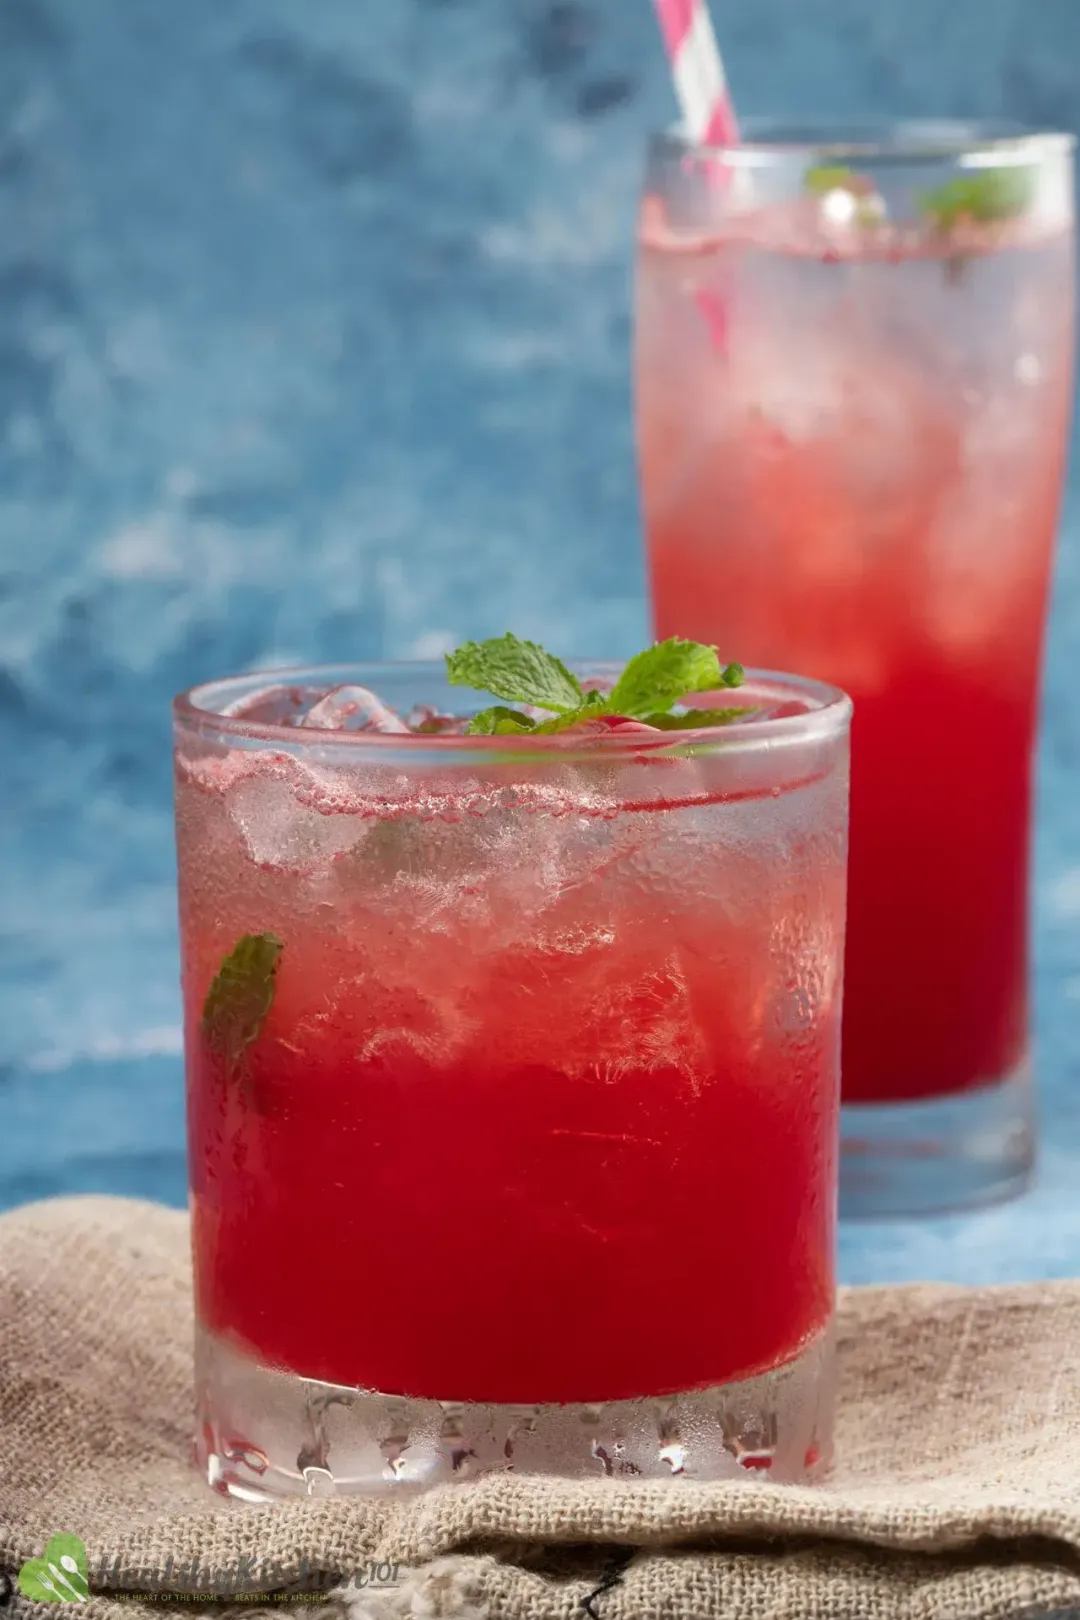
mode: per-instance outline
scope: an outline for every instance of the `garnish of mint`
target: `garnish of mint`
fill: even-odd
[[[804,175],[804,188],[816,195],[824,195],[833,190],[846,190],[856,195],[869,188],[873,189],[871,183],[847,166],[835,165],[819,165],[808,168]]]
[[[227,1074],[233,1075],[245,1053],[259,1035],[273,1004],[276,974],[284,943],[273,933],[243,935],[225,957],[209,988],[203,1006],[201,1028],[207,1043],[223,1057]]]
[[[919,200],[922,213],[941,230],[948,230],[962,220],[984,223],[1003,221],[1020,215],[1031,205],[1036,189],[1036,169],[1031,165],[979,169],[957,176],[933,191],[923,194]]]
[[[538,645],[509,634],[479,643],[467,643],[446,657],[448,682],[486,692],[505,701],[479,712],[469,724],[469,735],[540,735],[563,731],[581,723],[606,716],[635,720],[661,730],[686,729],[726,724],[746,709],[692,710],[684,714],[671,713],[677,703],[690,694],[740,686],[745,676],[740,664],[721,665],[716,648],[675,637],[651,646],[630,659],[610,692],[585,691],[576,676],[556,657]],[[521,704],[547,712],[551,718],[538,719],[506,705]]]
[[[854,200],[855,206],[850,222],[860,226],[880,225],[885,215],[884,205],[872,178],[842,165],[817,165],[806,169],[803,178],[804,190],[822,199],[836,192],[846,193]]]

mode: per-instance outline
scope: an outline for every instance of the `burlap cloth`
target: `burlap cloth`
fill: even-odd
[[[97,1620],[137,1620],[140,1571],[182,1566],[194,1556],[210,1570],[253,1562],[256,1588],[281,1588],[281,1571],[302,1567],[337,1591],[318,1602],[352,1620],[557,1620],[701,1620],[746,1616],[748,1620],[967,1620],[1056,1614],[1080,1602],[1080,1282],[971,1290],[936,1285],[852,1290],[841,1301],[839,1464],[830,1486],[813,1490],[768,1485],[606,1482],[576,1484],[498,1477],[404,1501],[310,1500],[250,1509],[215,1496],[189,1467],[191,1386],[188,1227],[185,1215],[143,1203],[88,1197],[28,1206],[0,1217],[0,1564],[10,1577],[60,1530],[83,1537],[92,1573],[103,1561],[118,1571],[83,1609]],[[0,1597],[14,1614],[56,1620],[57,1605],[31,1602],[0,1577]],[[399,1566],[395,1584],[360,1588],[351,1577],[374,1563]],[[293,1598],[278,1606],[249,1602],[244,1614],[317,1614]]]

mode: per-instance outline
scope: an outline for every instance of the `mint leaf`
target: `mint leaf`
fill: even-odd
[[[608,712],[602,703],[584,706],[575,711],[538,723],[535,728],[535,735],[549,735],[563,732]]]
[[[815,195],[822,196],[834,190],[845,190],[857,195],[866,190],[870,183],[847,166],[836,166],[822,165],[809,168],[804,172],[803,183],[805,189]]]
[[[921,211],[941,229],[949,229],[963,219],[984,223],[1005,220],[1023,213],[1034,199],[1037,178],[1034,166],[1008,166],[982,169],[958,176],[931,192],[923,194],[919,199]]]
[[[513,709],[498,705],[480,712],[472,718],[469,724],[467,734],[472,735],[507,735],[531,732],[536,729],[536,724],[531,717]]]
[[[886,217],[885,205],[873,179],[869,176],[840,165],[822,165],[806,169],[803,178],[804,189],[822,199],[837,191],[847,193],[857,204],[851,222],[858,226],[869,227],[880,225]]]
[[[585,696],[578,680],[559,659],[536,644],[508,634],[479,643],[471,642],[446,655],[447,677],[450,684],[470,687],[509,701],[525,703],[557,713],[568,713],[582,706]]]
[[[499,703],[476,714],[467,726],[469,735],[551,735],[600,716],[620,716],[653,724],[687,694],[740,686],[745,678],[741,664],[721,665],[715,648],[675,636],[646,649],[628,662],[611,692],[583,690],[576,676],[540,646],[509,634],[481,643],[468,643],[446,656],[448,682],[465,685],[551,714],[539,720]],[[699,710],[687,720],[676,719],[669,729],[686,729],[696,725],[725,724],[733,710]]]
[[[722,668],[715,648],[674,637],[645,650],[629,661],[605,703],[605,712],[642,720],[655,713],[665,712],[687,694],[740,685],[744,676],[740,665],[732,665]]]
[[[212,1047],[223,1054],[227,1071],[231,1075],[248,1047],[257,1039],[273,1003],[277,968],[284,945],[276,935],[268,933],[243,935],[226,956],[210,986],[203,1006],[201,1027],[205,1038]]]
[[[757,707],[734,707],[725,709],[694,709],[676,714],[665,713],[643,716],[643,722],[664,731],[724,726],[758,712]]]

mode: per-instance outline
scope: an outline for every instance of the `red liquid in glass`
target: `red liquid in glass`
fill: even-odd
[[[606,822],[534,812],[469,880],[472,826],[415,822],[406,851],[365,842],[319,871],[270,870],[250,860],[222,797],[181,777],[178,784],[197,1311],[203,1325],[267,1363],[330,1382],[442,1399],[537,1403],[620,1399],[717,1385],[788,1360],[826,1323],[832,1307],[838,1038],[837,948],[843,915],[843,844],[835,830],[817,840],[810,797],[842,790],[821,784],[744,803],[626,809]],[[223,956],[242,933],[271,929],[285,942],[273,1008],[238,1083],[202,1041],[202,1000]],[[438,836],[443,847],[425,892],[424,840]],[[769,842],[776,816],[788,816],[788,843]]]
[[[720,243],[694,257],[646,243],[641,254],[638,348],[639,441],[656,631],[719,643],[721,652],[765,668],[789,669],[840,685],[855,700],[842,1074],[846,1102],[890,1102],[959,1092],[1006,1077],[1023,1062],[1027,1040],[1027,908],[1032,762],[1043,629],[1071,393],[1072,256],[1067,238],[1054,236],[974,253],[958,270],[939,254],[923,252],[892,262]],[[720,354],[693,327],[694,290],[709,286],[728,309],[727,349]]]

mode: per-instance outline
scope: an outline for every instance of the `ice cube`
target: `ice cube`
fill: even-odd
[[[289,782],[265,775],[253,775],[240,779],[226,794],[227,809],[253,860],[259,865],[305,873],[327,866],[337,855],[355,846],[368,832],[371,824],[363,815],[327,814],[301,804]]]
[[[373,693],[359,686],[343,685],[330,690],[303,716],[300,723],[304,728],[408,734],[409,726]]]
[[[469,721],[466,717],[458,717],[441,712],[431,705],[418,704],[413,707],[406,718],[406,726],[411,732],[426,735],[462,735],[466,733]]]
[[[604,715],[591,719],[582,720],[558,735],[571,744],[586,736],[595,740],[614,739],[623,739],[640,734],[663,740],[664,734],[659,728],[622,716]]]
[[[256,724],[294,726],[301,723],[305,707],[320,696],[318,690],[299,686],[275,684],[248,693],[222,708],[222,714],[231,718],[244,719]]]
[[[811,706],[808,701],[793,699],[769,704],[741,706],[734,705],[744,710],[730,723],[740,725],[759,723],[763,721],[796,717],[811,713]]]

